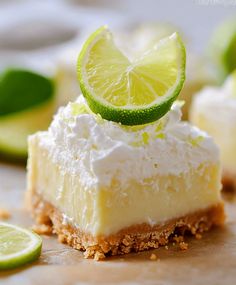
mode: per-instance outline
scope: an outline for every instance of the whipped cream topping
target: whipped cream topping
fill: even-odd
[[[208,118],[216,122],[227,122],[227,124],[236,124],[236,74],[228,77],[224,84],[220,87],[209,87],[211,86],[206,87],[195,95],[193,102],[192,109],[194,109],[194,113],[204,114]]]
[[[114,180],[119,182],[120,187],[122,187],[131,181],[135,180],[142,184],[146,184],[148,179],[156,175],[179,175],[198,168],[204,163],[214,163],[218,161],[219,155],[217,148],[210,137],[205,133],[185,122],[181,122],[181,104],[177,102],[173,105],[171,109],[163,118],[153,123],[140,126],[124,126],[120,124],[102,119],[99,115],[92,113],[81,95],[74,103],[70,103],[65,107],[60,108],[51,125],[48,131],[39,133],[40,139],[40,143],[47,148],[54,162],[59,163],[64,170],[80,176],[81,183],[86,190],[91,187],[109,187]]]

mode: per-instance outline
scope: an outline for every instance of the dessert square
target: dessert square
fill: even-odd
[[[60,241],[67,243],[77,249],[84,251],[85,257],[92,257],[96,259],[101,259],[107,256],[136,252],[168,244],[174,236],[182,236],[186,233],[196,234],[201,233],[216,225],[222,225],[224,221],[224,209],[220,195],[221,185],[221,169],[218,149],[209,136],[204,132],[181,120],[181,106],[177,101],[168,113],[159,120],[146,125],[136,126],[126,126],[103,119],[90,110],[85,100],[80,96],[77,101],[59,110],[47,132],[39,132],[29,137],[28,183],[27,198],[28,205],[37,222],[51,227],[53,232],[57,234]]]
[[[191,119],[192,123],[209,133],[213,138],[220,150],[220,156],[223,168],[223,173],[222,182],[225,190],[236,190],[236,135],[236,101],[234,83],[236,80],[235,74],[226,80],[222,87],[207,87],[197,94],[196,95],[191,108]]]

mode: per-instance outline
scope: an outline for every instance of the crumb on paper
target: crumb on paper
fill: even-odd
[[[66,244],[66,237],[61,234],[59,236],[58,234],[57,240],[58,238],[58,242],[65,244]]]
[[[180,242],[179,245],[180,249],[183,250],[187,250],[188,248],[188,243],[184,242]]]
[[[94,256],[94,260],[97,261],[104,259],[105,257],[104,253],[98,252],[96,252]]]
[[[184,240],[183,236],[174,236],[174,238],[173,238],[176,243],[178,244],[184,241]]]
[[[150,260],[154,260],[152,261],[157,260],[157,258],[156,254],[152,253],[150,257]]]
[[[199,233],[198,233],[195,235],[196,239],[200,240],[202,237],[203,236]]]
[[[5,220],[9,219],[11,216],[10,212],[6,209],[0,208],[0,219]]]
[[[194,227],[191,228],[191,232],[194,236],[195,235],[197,231],[198,230]]]
[[[52,233],[52,231],[51,226],[50,226],[43,224],[39,224],[41,225],[35,224],[37,225],[33,225],[32,230],[36,233],[40,235],[51,235]]]

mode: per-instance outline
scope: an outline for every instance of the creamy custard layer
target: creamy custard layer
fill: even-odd
[[[29,142],[28,187],[30,191],[35,191],[39,194],[46,200],[59,209],[65,216],[65,222],[69,222],[78,227],[85,232],[96,236],[113,234],[126,227],[143,223],[147,223],[151,225],[160,224],[172,219],[183,216],[219,203],[220,199],[220,168],[218,162],[208,162],[200,164],[197,168],[190,168],[189,170],[177,175],[170,174],[160,175],[156,175],[145,180],[141,184],[139,181],[129,180],[125,187],[120,187],[118,179],[114,176],[109,187],[104,186],[100,187],[96,185],[85,189],[80,180],[79,175],[68,172],[62,164],[54,162],[50,156],[47,147],[44,147],[40,140],[46,137],[39,134],[32,137]]]

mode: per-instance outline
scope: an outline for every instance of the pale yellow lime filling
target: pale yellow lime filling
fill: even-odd
[[[77,226],[82,230],[95,236],[114,234],[120,230],[127,227],[143,223],[156,224],[160,224],[171,219],[180,217],[187,214],[212,206],[220,201],[220,168],[218,164],[202,164],[196,169],[190,169],[189,171],[178,176],[172,175],[158,176],[152,177],[142,183],[138,181],[130,181],[126,187],[119,189],[120,184],[118,180],[114,177],[112,185],[108,188],[91,188],[86,190],[82,187],[78,176],[70,174],[64,171],[63,166],[53,163],[48,156],[48,151],[39,145],[38,136],[31,137],[29,147],[30,155],[28,181],[28,187],[36,191],[43,196],[44,199],[50,202],[62,212],[72,224]]]

